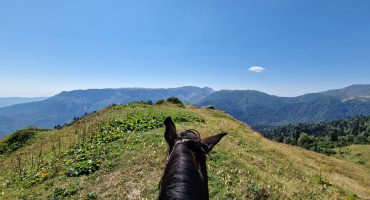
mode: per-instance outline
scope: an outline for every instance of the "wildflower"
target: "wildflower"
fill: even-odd
[[[44,171],[43,170],[40,174],[41,177],[43,178],[47,176],[47,173]]]

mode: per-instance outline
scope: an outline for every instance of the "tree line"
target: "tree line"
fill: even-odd
[[[288,144],[295,145],[314,151],[327,154],[335,154],[335,151],[332,150],[333,148],[347,146],[353,144],[370,144],[370,116],[357,116],[350,118],[332,121],[315,123],[306,123],[290,124],[285,126],[281,126],[273,128],[268,128],[259,127],[262,131],[263,135],[269,139]]]

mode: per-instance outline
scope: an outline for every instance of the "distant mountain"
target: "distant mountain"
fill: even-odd
[[[198,102],[198,106],[212,105],[219,109],[224,110],[240,120],[244,121],[253,126],[264,125],[282,125],[290,123],[303,122],[314,122],[338,119],[359,115],[370,115],[370,102],[364,98],[368,94],[369,90],[361,86],[361,90],[356,86],[350,86],[350,87],[340,90],[308,94],[296,97],[280,97],[266,94],[261,92],[250,90],[224,90],[215,92]],[[362,98],[353,98],[349,99],[350,95],[355,95]],[[355,92],[350,92],[351,89],[355,89]]]
[[[41,101],[47,99],[47,97],[0,97],[0,108],[17,104],[24,103],[32,102],[37,101]]]
[[[280,97],[253,90],[223,90],[214,92],[211,88],[186,87],[163,89],[130,88],[114,89],[101,89],[79,90],[64,92],[42,101],[14,105],[8,107],[0,108],[0,134],[8,133],[24,127],[33,126],[44,128],[51,128],[55,125],[69,122],[73,117],[101,109],[110,104],[123,104],[135,101],[146,100],[150,100],[155,101],[173,96],[179,97],[183,102],[194,104],[201,106],[212,105],[229,113],[235,117],[255,127],[279,126],[291,123],[306,122],[315,122],[340,119],[360,115],[370,115],[370,85],[354,85],[341,89],[331,90],[323,92],[306,94],[298,97]]]
[[[203,88],[189,86],[185,87],[162,89],[131,88],[113,89],[100,89],[78,90],[67,92],[63,92],[45,100],[37,102],[25,103],[2,108],[0,110],[0,136],[6,133],[9,133],[18,129],[30,126],[35,126],[45,128],[51,128],[58,124],[62,124],[70,121],[76,116],[80,116],[87,112],[87,113],[102,109],[103,108],[110,104],[123,104],[135,101],[146,100],[156,101],[159,99],[164,99],[173,96],[179,97],[184,103],[194,103],[199,101],[214,92],[211,88]]]
[[[331,90],[319,93],[325,95],[338,97],[345,101],[348,100],[356,99],[363,100],[370,100],[370,84],[360,84],[358,85],[352,85],[348,87],[341,89],[339,89]]]

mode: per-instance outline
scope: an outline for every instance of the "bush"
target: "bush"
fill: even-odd
[[[182,105],[183,104],[179,98],[175,97],[171,97],[167,99],[167,103],[168,102],[176,104],[181,104]]]
[[[367,143],[367,139],[365,135],[364,134],[361,134],[357,135],[354,139],[354,143],[357,144],[366,144]]]
[[[284,138],[283,142],[286,144],[293,144],[294,142],[294,141],[291,137],[288,137]]]
[[[166,101],[162,99],[160,99],[154,104],[159,105],[160,105],[164,103]]]
[[[214,106],[210,105],[205,105],[207,106],[204,106],[201,108],[208,109],[214,110],[216,108]]]
[[[326,148],[322,148],[318,151],[327,155],[332,155],[337,153],[334,151],[334,150]]]
[[[302,132],[299,137],[297,143],[300,146],[306,148],[308,148],[314,141],[313,137],[308,135],[307,133]]]
[[[160,105],[166,102],[172,103],[174,104],[178,104],[183,106],[183,104],[179,98],[175,97],[170,97],[166,100],[160,99],[154,104],[156,105]]]

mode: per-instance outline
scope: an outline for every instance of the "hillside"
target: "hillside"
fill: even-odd
[[[334,155],[333,156],[339,159],[341,159],[358,165],[367,168],[370,174],[370,153],[369,155],[370,149],[370,145],[350,145],[350,146],[335,148],[336,154]]]
[[[62,124],[69,122],[75,117],[101,109],[111,104],[123,104],[141,100],[148,101],[148,100],[155,101],[159,99],[165,99],[172,96],[177,96],[184,102],[189,103],[193,103],[198,101],[213,92],[213,90],[209,88],[201,88],[188,86],[188,87],[161,89],[132,88],[112,89],[100,89],[78,90],[66,92],[62,92],[54,96],[43,101],[19,104],[0,109],[0,133],[0,137],[5,134],[25,127],[34,126],[46,128],[53,128],[55,125]]]
[[[323,153],[330,154],[336,153],[331,149],[338,147],[348,146],[352,144],[370,144],[370,116],[359,116],[351,118],[317,123],[307,123],[291,124],[274,128],[271,130],[266,130],[262,132],[264,136],[270,139],[288,144],[297,145],[307,149]]]
[[[366,100],[370,100],[370,84],[360,84],[358,85],[353,85],[340,89],[331,90],[323,92],[320,92],[320,94],[339,97],[343,100],[358,99]]]
[[[215,106],[216,108],[224,110],[238,119],[244,121],[253,126],[264,125],[283,125],[291,123],[304,122],[314,122],[339,119],[359,115],[370,115],[370,101],[355,98],[344,100],[341,97],[333,95],[334,96],[316,93],[308,94],[296,97],[280,97],[266,94],[258,91],[248,90],[221,90],[213,93],[200,101],[197,105],[201,106],[210,105]]]
[[[370,175],[368,171],[354,163],[344,161],[295,147],[267,140],[248,126],[222,111],[209,109],[200,109],[193,106],[181,106],[166,103],[155,106],[140,104],[110,106],[97,113],[91,114],[60,130],[41,131],[29,136],[19,149],[7,148],[7,153],[0,155],[0,184],[0,199],[25,199],[40,198],[59,199],[63,198],[78,199],[141,199],[156,199],[158,192],[158,184],[165,166],[166,146],[163,136],[162,120],[167,116],[172,116],[179,130],[193,128],[199,131],[203,137],[216,133],[222,130],[229,133],[215,148],[208,161],[209,184],[211,199],[346,199],[355,199],[356,195],[364,199],[370,197]],[[10,144],[14,135],[9,135],[0,140],[0,144]],[[27,135],[28,130],[16,135]]]
[[[46,97],[29,97],[31,98],[25,97],[0,97],[0,108],[9,106],[17,104],[26,103],[37,101],[41,101],[47,99]]]

